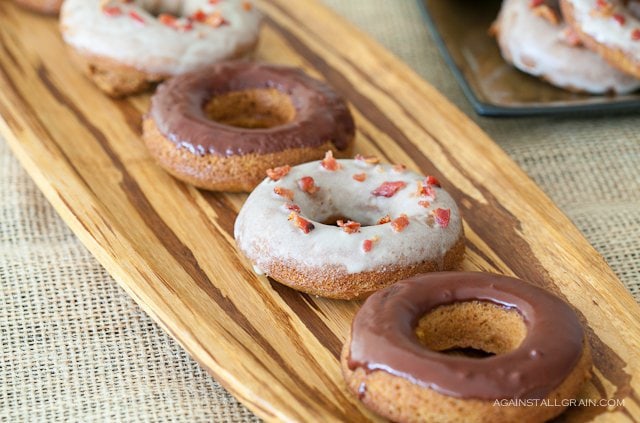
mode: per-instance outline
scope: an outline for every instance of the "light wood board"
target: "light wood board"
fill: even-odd
[[[211,374],[258,415],[269,420],[304,421],[364,421],[376,418],[344,389],[337,357],[358,303],[313,299],[253,273],[250,265],[237,251],[232,234],[234,219],[246,196],[201,192],[170,177],[152,162],[140,139],[141,117],[148,107],[148,95],[114,101],[103,95],[69,63],[54,19],[27,14],[5,0],[0,5],[0,131],[24,167],[69,226],[130,295]],[[299,66],[329,82],[350,101],[358,124],[357,150],[437,176],[458,201],[465,219],[467,251],[463,268],[487,270],[520,277],[555,292],[577,308],[587,330],[595,361],[593,382],[585,388],[585,397],[624,399],[624,407],[573,408],[564,418],[575,422],[595,418],[609,421],[640,420],[640,308],[607,265],[565,216],[513,162],[474,123],[396,58],[315,1],[274,0],[260,4],[268,16],[257,56],[260,60]]]

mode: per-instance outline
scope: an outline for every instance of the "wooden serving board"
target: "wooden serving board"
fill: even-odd
[[[0,5],[0,131],[30,175],[70,227],[131,296],[202,365],[249,408],[267,420],[306,421],[356,421],[377,420],[344,388],[337,358],[358,303],[317,299],[294,291],[253,273],[250,265],[238,252],[232,235],[234,219],[246,196],[205,193],[175,180],[154,164],[141,142],[141,115],[148,109],[148,95],[115,101],[103,95],[68,62],[55,20],[26,13],[5,0]],[[607,421],[640,420],[640,308],[599,255],[538,187],[468,118],[396,58],[315,1],[298,2],[275,0],[260,3],[268,17],[257,57],[266,61],[300,66],[329,82],[350,101],[358,123],[357,150],[437,176],[458,201],[465,219],[467,251],[463,269],[479,269],[517,276],[547,288],[572,303],[586,326],[595,361],[593,382],[585,388],[584,397],[624,399],[624,407],[574,407],[564,418],[582,422],[593,417]]]

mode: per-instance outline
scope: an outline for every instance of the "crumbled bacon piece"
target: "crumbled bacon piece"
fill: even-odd
[[[624,15],[618,13],[614,13],[612,17],[619,25],[624,26],[626,19]]]
[[[386,215],[378,220],[377,224],[382,225],[380,224],[385,224],[391,222],[391,217],[388,215]]]
[[[205,22],[207,17],[206,13],[200,9],[199,9],[191,15],[190,18],[195,21],[200,22]]]
[[[418,204],[423,207],[426,208],[430,207],[431,203],[429,201],[421,200],[423,201],[419,201]]]
[[[293,212],[300,213],[301,210],[299,206],[295,204],[291,203],[286,203],[282,206],[286,209]]]
[[[122,14],[122,10],[117,6],[103,6],[102,10],[104,14],[110,17],[113,17],[118,16]]]
[[[635,41],[639,41],[640,39],[640,29],[634,29],[631,34],[631,39]]]
[[[223,18],[221,13],[219,11],[215,11],[207,16],[205,20],[206,24],[215,28],[216,28],[229,23]]]
[[[406,214],[402,214],[402,215],[395,219],[391,222],[391,226],[395,232],[402,232],[409,224],[409,220]]]
[[[365,239],[362,244],[362,248],[365,253],[367,253],[371,251],[373,247],[373,241],[369,239]]]
[[[158,20],[163,24],[177,30],[181,31],[185,31],[192,30],[193,26],[190,20],[182,21],[182,22],[174,16],[169,14],[163,13],[158,16]]]
[[[434,217],[437,224],[443,228],[445,228],[449,225],[450,219],[451,209],[446,209],[438,208],[434,210],[433,209],[432,213]]]
[[[269,169],[266,171],[267,175],[270,179],[274,181],[278,181],[279,180],[285,176],[290,172],[291,168],[288,164],[283,166],[277,167]]]
[[[418,195],[421,196],[426,196],[431,198],[434,199],[436,198],[436,192],[434,188],[434,185],[429,184],[425,181],[421,182],[418,182]]]
[[[208,0],[209,5],[210,4],[214,4],[214,5],[219,3],[220,0]]]
[[[393,170],[396,172],[400,173],[404,172],[407,168],[406,165],[402,164],[397,164],[393,166]]]
[[[144,25],[145,23],[145,22],[142,16],[141,16],[134,10],[130,10],[132,11],[129,11],[128,15],[137,22]]]
[[[361,182],[365,181],[367,177],[366,173],[358,173],[360,174],[355,174],[351,177],[355,180],[359,182]]]
[[[310,233],[316,227],[312,223],[295,212],[289,214],[288,220],[293,222],[295,226],[302,230],[306,234]]]
[[[356,233],[360,231],[361,225],[360,223],[350,220],[349,219],[346,223],[342,220],[339,220],[335,223],[347,233],[350,234]]]
[[[426,177],[425,182],[428,185],[433,185],[439,187],[441,187],[441,184],[438,179],[434,176],[433,176],[430,175]]]
[[[591,14],[595,16],[608,17],[612,16],[615,11],[615,7],[612,3],[607,0],[596,0],[596,7],[593,9]]]
[[[376,196],[381,196],[389,198],[396,194],[396,192],[405,187],[406,183],[402,181],[388,181],[390,182],[385,182],[375,189],[372,194]]]
[[[577,33],[571,27],[567,26],[563,32],[563,41],[570,46],[574,47],[581,46],[582,42]]]
[[[249,11],[252,10],[253,6],[254,5],[250,2],[246,1],[244,2],[243,2],[242,6],[245,11]]]
[[[364,156],[360,154],[357,154],[354,159],[358,161],[364,162],[364,163],[373,165],[374,164],[378,164],[381,160],[375,156]]]
[[[331,150],[327,151],[324,158],[321,162],[321,166],[327,170],[330,171],[334,171],[338,170],[342,167],[341,166],[333,156],[333,152]]]
[[[276,186],[273,191],[277,195],[292,201],[294,197],[294,192],[291,190],[282,187]]]
[[[313,178],[309,176],[305,176],[298,180],[298,185],[300,189],[304,192],[308,194],[315,194],[319,189],[320,188],[315,185],[315,182]]]

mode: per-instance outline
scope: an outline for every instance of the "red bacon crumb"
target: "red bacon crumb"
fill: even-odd
[[[294,196],[294,192],[291,190],[277,186],[277,187],[274,188],[274,193],[278,195],[291,201],[293,200]]]
[[[446,209],[438,208],[434,210],[433,209],[432,213],[434,217],[437,224],[443,228],[445,228],[449,225],[451,212],[450,209]]]
[[[224,19],[219,11],[215,11],[206,17],[205,22],[206,24],[215,28],[228,24],[228,22]]]
[[[247,1],[246,1],[244,2],[243,2],[242,6],[245,11],[249,11],[252,10],[253,6],[253,4]]]
[[[392,229],[396,232],[402,232],[409,224],[409,220],[407,216],[408,215],[403,214],[402,215],[392,221],[391,224]]]
[[[118,16],[122,14],[122,10],[119,7],[115,6],[104,6],[102,10],[104,14],[110,17],[113,17]]]
[[[350,220],[349,219],[346,223],[342,220],[339,220],[335,223],[347,233],[350,234],[356,233],[360,231],[361,225],[360,223]]]
[[[142,16],[139,15],[136,11],[132,10],[127,14],[130,16],[130,17],[139,23],[143,24],[144,26],[145,22]]]
[[[631,34],[631,39],[635,41],[636,41],[640,40],[640,29],[634,29]]]
[[[330,149],[329,151],[327,151],[324,158],[321,162],[321,166],[327,170],[330,171],[335,171],[340,169],[341,167],[337,160],[333,157],[333,153]]]
[[[425,180],[425,182],[418,182],[418,195],[421,196],[426,196],[431,198],[434,199],[436,198],[436,192],[434,188],[433,189],[434,185],[427,184]]]
[[[426,201],[422,200],[424,201],[419,201],[418,204],[423,207],[426,208],[430,207],[431,203],[428,201]]]
[[[207,17],[206,13],[199,9],[190,16],[191,19],[198,22],[205,22]]]
[[[391,219],[389,215],[387,215],[378,220],[377,224],[380,225],[385,224],[391,222]]]
[[[301,210],[299,206],[295,204],[291,203],[286,203],[282,206],[286,209],[297,213],[300,213]]]
[[[359,182],[362,182],[366,180],[367,176],[365,173],[358,173],[360,174],[355,174],[351,177],[355,180]]]
[[[361,161],[368,164],[377,164],[380,162],[379,158],[378,158],[374,156],[364,156],[360,154],[357,154],[354,159],[358,161]]]
[[[220,0],[208,0],[209,5],[210,4],[214,4],[214,5],[219,3]]]
[[[283,166],[277,167],[269,169],[266,170],[267,175],[270,179],[274,181],[278,181],[279,180],[285,176],[290,172],[291,168],[288,164]]]
[[[315,194],[319,189],[320,188],[315,185],[315,182],[313,178],[309,176],[305,176],[298,180],[298,185],[300,189],[304,192],[308,194]]]
[[[433,185],[439,187],[441,187],[441,185],[438,179],[434,176],[429,175],[429,176],[426,177],[425,181],[427,185]]]
[[[389,198],[396,194],[396,192],[405,187],[406,183],[402,181],[394,181],[392,182],[385,182],[373,191],[372,190],[372,194],[376,196],[381,196]]]
[[[362,248],[365,253],[367,253],[371,251],[373,247],[373,241],[369,239],[365,239],[362,244]]]
[[[612,16],[612,17],[619,25],[624,26],[626,20],[625,16],[617,13]]]
[[[302,230],[306,234],[310,233],[316,227],[312,223],[295,212],[289,214],[288,220],[293,222],[295,226]]]
[[[614,5],[607,0],[596,0],[596,6],[592,13],[593,14],[604,17],[610,16],[614,13],[614,9],[615,9]]]

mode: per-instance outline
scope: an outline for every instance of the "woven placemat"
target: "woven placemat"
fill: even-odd
[[[214,421],[219,422],[254,421],[258,420],[214,381],[120,289],[59,218],[12,156],[5,142],[0,140],[0,404],[0,421]],[[637,130],[637,116],[493,120],[476,117],[446,67],[422,22],[416,3],[410,0],[392,1],[376,0],[324,1],[375,37],[409,64],[479,123],[536,181],[568,215],[602,254],[635,296],[640,299],[640,136]]]

